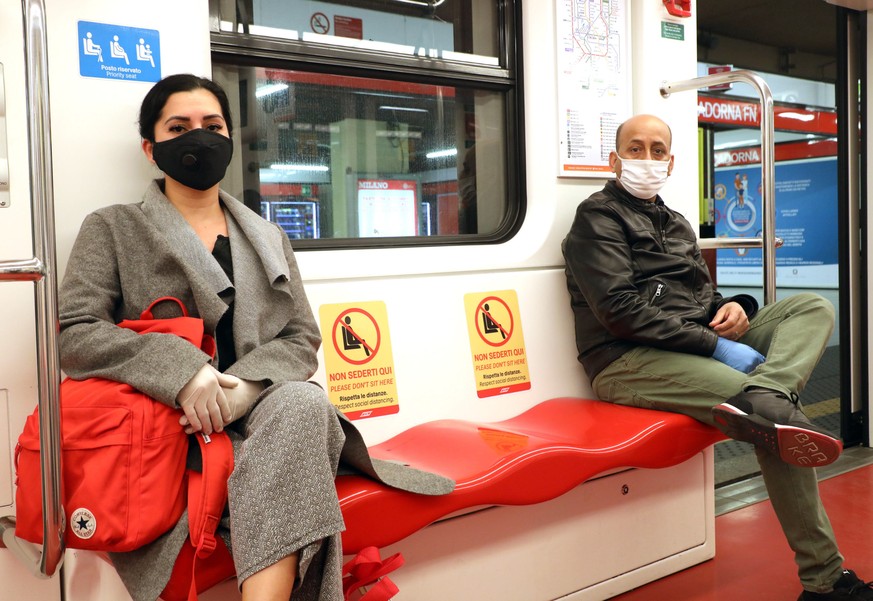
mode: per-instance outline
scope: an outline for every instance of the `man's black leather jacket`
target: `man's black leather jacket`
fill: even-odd
[[[579,205],[571,230],[562,245],[566,266],[566,274],[575,320],[575,329],[579,359],[591,380],[606,366],[632,348],[642,345],[705,356],[712,356],[718,336],[708,325],[720,306],[729,301],[740,302],[750,319],[757,310],[757,302],[752,296],[740,295],[726,299],[716,290],[697,244],[695,232],[683,216],[667,207],[659,196],[654,203],[640,200],[623,191],[614,181],[609,181],[603,190],[594,194]]]

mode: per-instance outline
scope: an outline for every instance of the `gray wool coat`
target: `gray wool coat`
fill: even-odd
[[[159,180],[149,185],[140,203],[115,205],[99,209],[85,218],[73,248],[59,294],[61,367],[73,379],[99,377],[126,383],[171,407],[181,389],[211,357],[179,337],[156,334],[140,335],[114,325],[124,319],[138,319],[150,303],[163,295],[180,298],[192,316],[203,318],[206,331],[212,333],[230,302],[234,302],[233,332],[237,361],[225,371],[242,379],[280,383],[307,381],[316,370],[320,333],[307,300],[289,239],[277,225],[267,222],[231,196],[220,192],[232,244],[233,284],[188,224],[164,195]],[[339,470],[363,473],[392,486],[423,494],[445,494],[453,490],[453,482],[441,476],[370,458],[361,434],[341,413],[336,412],[344,437]],[[177,526],[169,540],[160,539],[149,552],[164,559],[148,563],[169,570],[184,539],[185,529]],[[155,318],[177,317],[179,308],[173,303],[161,303],[154,310]],[[169,571],[155,576],[151,589],[161,590]],[[151,592],[140,597],[153,598]]]

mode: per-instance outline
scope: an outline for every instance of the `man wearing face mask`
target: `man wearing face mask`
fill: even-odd
[[[843,446],[837,437],[807,420],[796,400],[822,354],[833,328],[834,312],[829,302],[817,295],[805,293],[759,308],[755,299],[747,294],[724,298],[713,283],[698,246],[695,231],[682,215],[666,206],[659,193],[674,168],[669,125],[653,115],[638,115],[624,122],[616,132],[616,150],[610,153],[610,165],[617,177],[579,205],[572,228],[562,244],[579,356],[598,398],[613,403],[681,413],[717,427],[731,438],[753,443],[768,493],[795,557],[803,590],[799,601],[873,599],[873,590],[842,566],[843,561],[819,496],[814,467],[829,464],[838,458]]]

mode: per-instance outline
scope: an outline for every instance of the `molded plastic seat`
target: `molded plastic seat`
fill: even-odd
[[[344,554],[353,554],[368,546],[383,547],[396,542],[435,521],[457,511],[478,506],[535,504],[555,498],[594,476],[613,469],[626,467],[661,468],[679,464],[724,437],[718,430],[679,414],[618,406],[599,401],[574,398],[557,398],[542,403],[515,417],[501,422],[480,424],[458,420],[441,420],[419,425],[369,449],[374,457],[396,461],[453,478],[457,484],[453,493],[443,496],[426,496],[397,490],[359,476],[339,476],[335,482],[347,529],[342,536]]]

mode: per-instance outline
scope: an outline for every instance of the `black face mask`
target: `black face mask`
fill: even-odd
[[[191,188],[203,191],[213,187],[223,178],[232,156],[233,148],[232,141],[226,136],[204,129],[195,129],[170,140],[154,143],[153,148],[153,158],[159,168],[168,176],[182,184]]]

